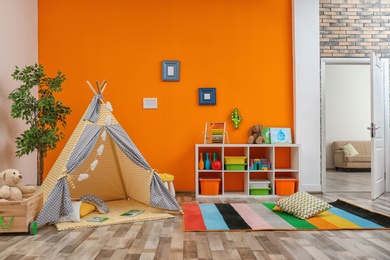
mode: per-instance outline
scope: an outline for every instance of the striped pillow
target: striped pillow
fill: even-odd
[[[320,199],[315,197],[308,193],[304,191],[299,191],[286,198],[281,199],[276,202],[276,206],[278,206],[282,211],[293,215],[298,218],[302,219],[306,219],[314,216],[318,214],[331,208],[332,206],[326,202]]]

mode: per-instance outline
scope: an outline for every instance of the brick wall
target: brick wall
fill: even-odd
[[[320,48],[321,58],[340,57],[368,58],[372,49],[375,53],[384,58],[390,58],[390,0],[320,0]]]

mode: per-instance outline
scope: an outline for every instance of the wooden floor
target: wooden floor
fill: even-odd
[[[182,232],[182,215],[176,215],[173,219],[100,227],[58,232],[53,226],[47,226],[40,229],[36,235],[16,234],[0,234],[0,259],[75,259],[79,260],[86,259],[220,259],[297,259],[301,260],[310,259],[390,259],[390,230],[378,231],[278,231],[234,232]],[[327,201],[333,201],[339,198],[352,202],[368,209],[390,215],[390,194],[386,194],[373,202],[370,198],[370,193],[344,193],[331,193],[317,196]],[[196,201],[193,194],[180,194],[176,195],[179,204]],[[238,201],[233,200],[208,199],[200,202],[219,202]],[[251,198],[239,201],[273,201],[276,199],[255,199]]]
[[[327,169],[326,174],[326,178],[327,192],[371,192],[371,172],[366,170],[356,170],[346,171],[341,169],[337,171],[334,169]]]

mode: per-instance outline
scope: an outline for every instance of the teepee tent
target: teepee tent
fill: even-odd
[[[58,158],[39,189],[43,194],[43,207],[36,220],[39,226],[56,221],[62,217],[72,213],[72,199],[79,198],[87,194],[92,194],[105,201],[127,200],[131,199],[152,207],[175,211],[181,209],[174,197],[165,186],[158,175],[149,165],[140,152],[112,114],[112,108],[110,103],[104,101],[102,94],[106,87],[106,80],[101,84],[97,82],[97,92],[87,80],[88,85],[94,93],[91,104],[78,124]]]

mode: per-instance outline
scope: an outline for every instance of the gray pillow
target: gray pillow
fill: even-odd
[[[101,213],[108,213],[109,211],[109,209],[106,203],[100,198],[94,195],[90,194],[84,194],[80,199],[80,201],[85,202],[87,202],[96,206],[97,210]]]

